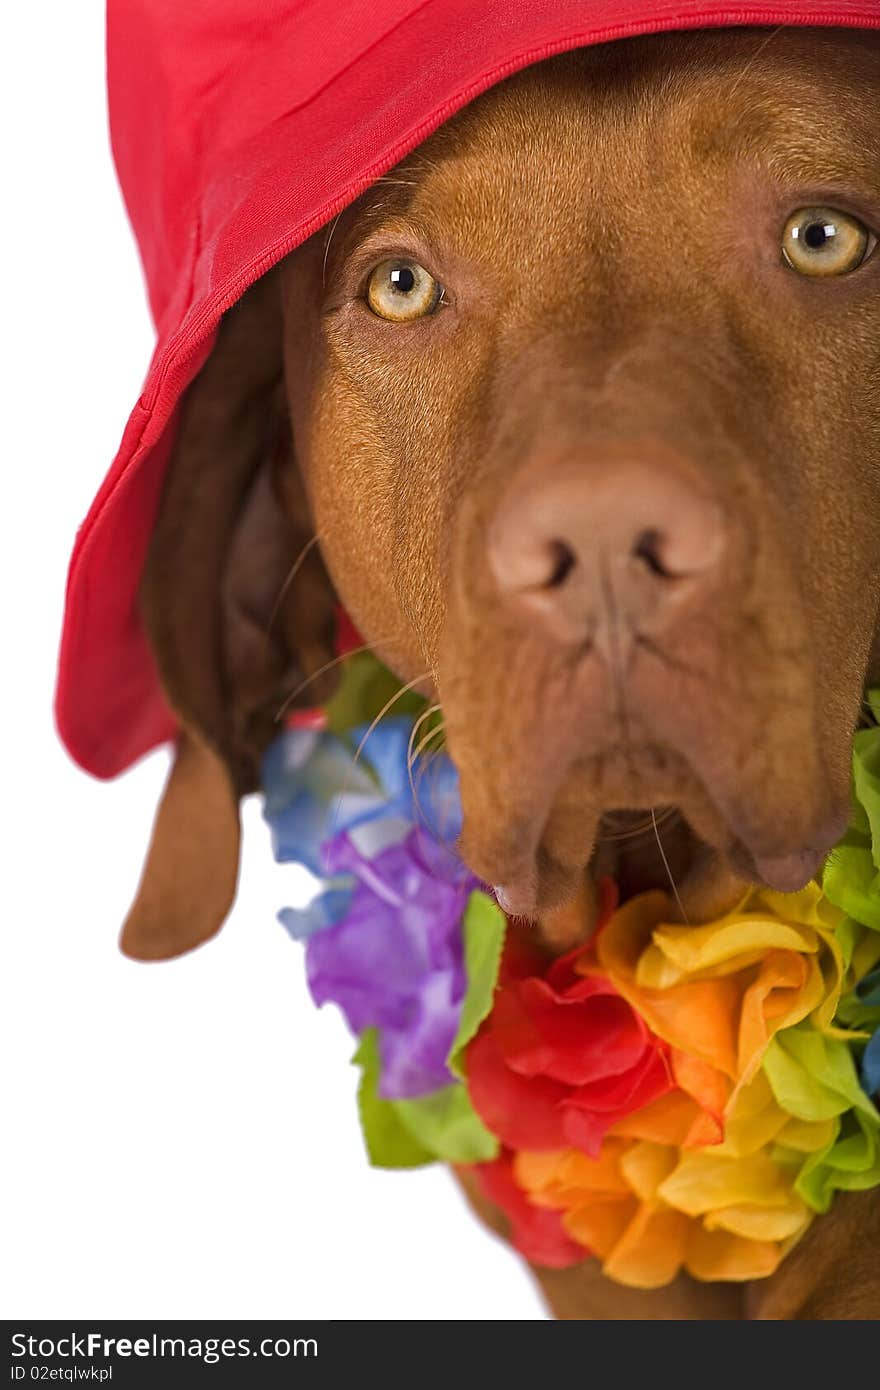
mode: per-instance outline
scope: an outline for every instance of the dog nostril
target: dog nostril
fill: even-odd
[[[550,571],[549,576],[544,587],[550,589],[558,588],[563,585],[576,564],[576,556],[571,547],[564,542],[558,540],[551,543],[549,550]]]
[[[655,529],[647,529],[641,532],[632,548],[632,554],[636,559],[640,560],[651,573],[660,578],[667,579],[677,577],[664,562],[662,554],[663,538],[660,532]]]

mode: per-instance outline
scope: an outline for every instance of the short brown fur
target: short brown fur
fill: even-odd
[[[142,885],[123,937],[126,950],[148,958],[190,948],[219,928],[234,893],[238,796],[256,785],[257,761],[285,698],[330,660],[336,597],[396,674],[442,700],[449,746],[461,773],[467,862],[543,922],[547,939],[561,949],[589,914],[590,874],[609,869],[633,888],[667,882],[653,834],[616,842],[607,830],[623,809],[678,808],[663,840],[691,922],[727,906],[762,862],[812,874],[848,819],[850,745],[867,679],[876,679],[880,556],[880,252],[856,273],[828,283],[800,279],[780,262],[780,230],[795,207],[830,203],[880,226],[880,41],[846,32],[744,30],[634,41],[555,59],[519,74],[480,98],[256,287],[228,317],[213,356],[188,394],[144,587],[145,613],[163,680],[185,731]],[[621,677],[592,652],[574,657],[502,599],[487,562],[487,537],[513,486],[575,466],[583,479],[637,455],[711,493],[724,515],[729,548],[709,600],[683,611],[657,651],[639,650]],[[748,1289],[681,1280],[650,1294],[611,1286],[593,1264],[536,1274],[557,1317],[880,1317],[880,1200],[873,1193],[840,1197],[771,1279]],[[432,317],[399,326],[371,316],[362,294],[370,267],[395,254],[421,261],[444,285],[444,302]],[[333,684],[330,672],[303,688],[297,703],[319,702]],[[504,1221],[470,1192],[471,1200],[497,1231]]]

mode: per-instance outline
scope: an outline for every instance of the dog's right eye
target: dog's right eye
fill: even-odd
[[[442,287],[426,269],[415,261],[404,259],[385,260],[374,268],[369,277],[366,290],[367,304],[374,314],[383,319],[399,322],[411,321],[430,315],[441,301]]]
[[[789,266],[798,273],[811,277],[830,277],[846,275],[862,265],[871,250],[871,234],[862,222],[848,213],[825,207],[810,207],[799,210],[787,222],[783,237],[783,255]]]

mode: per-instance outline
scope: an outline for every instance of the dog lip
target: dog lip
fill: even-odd
[[[802,850],[778,857],[757,857],[756,866],[761,877],[770,888],[783,893],[800,891],[818,871],[824,858],[820,852],[813,850]]]
[[[499,906],[509,915],[524,918],[538,918],[563,906],[571,900],[583,875],[588,872],[595,881],[598,872],[622,884],[626,877],[619,859],[614,867],[607,865],[599,871],[595,862],[596,840],[587,845],[583,860],[577,863],[560,861],[548,853],[544,838],[540,837],[532,855],[523,855],[506,862],[504,871],[488,878]],[[665,890],[669,887],[668,870],[662,876],[658,870],[656,881],[646,882],[634,891],[643,892],[655,887]],[[640,828],[645,835],[650,835],[652,822],[641,817]],[[617,815],[639,816],[640,812],[633,810],[623,812],[615,807]],[[617,850],[624,854],[623,840]],[[654,821],[654,836],[658,832]]]
[[[727,851],[728,861],[733,869],[743,877],[782,893],[798,892],[820,873],[829,852],[846,831],[850,813],[848,804],[841,804],[830,809],[813,831],[808,843],[795,844],[787,847],[777,844],[763,845],[750,842],[742,833]]]
[[[514,899],[502,885],[493,885],[492,890],[498,904],[505,913],[512,914],[515,912],[515,906]]]
[[[788,893],[800,891],[818,872],[825,857],[825,852],[811,848],[796,850],[780,855],[764,855],[751,852],[741,847],[729,856],[735,868],[745,871],[748,877],[762,883],[777,892]]]
[[[505,884],[492,885],[492,890],[499,905],[507,915],[521,917],[531,917],[536,910],[537,898],[534,879],[530,877],[509,881]]]
[[[778,855],[754,854],[741,843],[726,852],[725,856],[734,872],[745,880],[760,883],[778,892],[789,893],[800,891],[818,873],[825,858],[825,851],[810,848],[796,850]],[[500,907],[507,915],[528,918],[535,916],[538,908],[539,885],[534,874],[527,873],[493,886],[493,892]],[[687,885],[687,879],[680,885],[683,892]]]

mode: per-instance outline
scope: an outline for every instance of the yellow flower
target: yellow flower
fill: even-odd
[[[689,1151],[650,1139],[608,1137],[595,1161],[577,1150],[517,1154],[513,1163],[516,1180],[535,1204],[560,1210],[567,1233],[601,1260],[605,1274],[619,1282],[641,1288],[661,1287],[683,1270],[702,1280],[747,1280],[771,1275],[789,1248],[804,1232],[814,1215],[792,1188],[797,1169],[783,1166],[772,1158],[772,1146],[779,1141],[790,1151],[810,1152],[828,1140],[831,1122],[808,1124],[790,1118],[777,1104],[763,1072],[740,1090],[728,1117],[724,1143]]]
[[[656,1033],[680,1051],[703,1062],[727,1079],[728,1092],[748,1082],[758,1069],[771,1036],[811,1015],[818,1028],[834,1034],[832,1025],[846,972],[842,950],[835,934],[844,915],[824,898],[818,886],[813,883],[799,893],[784,895],[765,890],[752,890],[734,911],[706,926],[677,926],[663,921],[670,913],[670,902],[664,894],[648,893],[629,901],[615,913],[597,940],[596,962]]]

